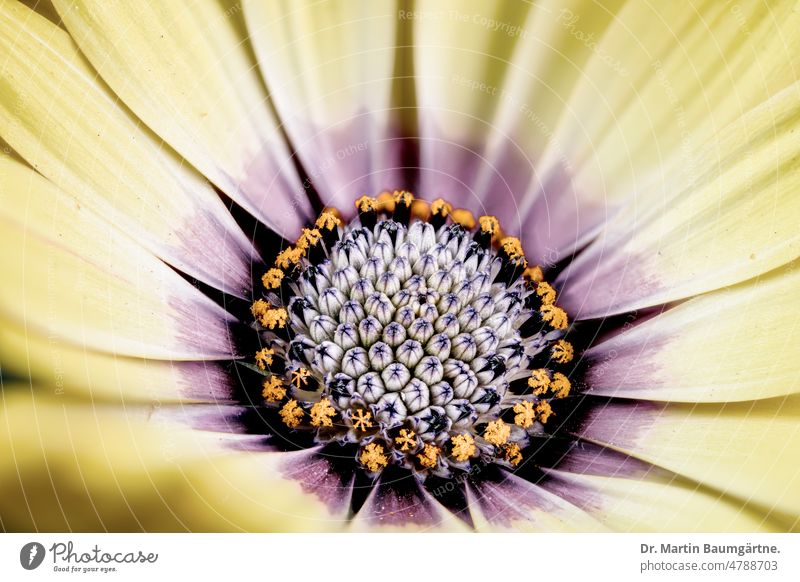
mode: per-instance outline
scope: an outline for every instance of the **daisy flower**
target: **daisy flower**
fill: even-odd
[[[43,3],[0,1],[0,134],[4,151],[0,184],[0,361],[3,382],[0,433],[0,522],[4,530],[363,530],[792,531],[800,515],[797,257],[800,253],[798,17],[791,2],[656,4],[644,2],[245,2],[211,1],[140,3],[59,0]]]

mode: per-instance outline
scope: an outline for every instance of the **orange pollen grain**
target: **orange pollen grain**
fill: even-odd
[[[574,356],[574,350],[572,344],[564,340],[559,340],[552,346],[552,356],[555,361],[562,364],[570,363]]]
[[[262,395],[268,402],[277,402],[283,399],[286,395],[286,389],[283,385],[280,379],[275,376],[272,376],[265,380],[262,385]]]
[[[437,464],[439,453],[439,448],[431,444],[426,444],[422,452],[417,457],[421,466],[428,469],[434,468]]]
[[[388,465],[388,458],[384,453],[384,449],[382,445],[375,443],[369,443],[362,451],[360,457],[361,462],[370,472],[376,472],[382,469]]]
[[[492,216],[481,216],[478,220],[479,226],[480,224],[481,231],[493,235],[500,231],[500,225],[499,221],[496,217]]]
[[[457,461],[461,462],[466,461],[475,454],[477,449],[472,436],[468,434],[462,434],[451,437],[452,455]]]
[[[273,349],[269,348],[263,348],[255,353],[255,359],[257,367],[261,370],[266,370],[266,366],[271,366],[273,362],[273,356],[275,353]]]
[[[338,211],[334,211],[333,209],[326,209],[319,216],[315,223],[316,228],[322,230],[327,230],[331,231],[341,225],[341,219],[337,215]]]
[[[498,419],[489,423],[488,424],[484,432],[484,438],[490,443],[497,446],[505,444],[508,440],[511,431],[511,427],[503,421]]]
[[[514,420],[515,424],[523,428],[528,428],[535,422],[536,418],[534,403],[529,401],[522,401],[514,405],[513,410],[516,414]]]
[[[452,205],[440,197],[431,203],[431,213],[434,215],[440,215],[446,217],[452,213],[453,209]]]
[[[329,399],[326,397],[313,405],[310,410],[311,422],[312,426],[319,427],[331,427],[333,423],[331,418],[335,416],[336,412]]]
[[[538,283],[536,291],[537,295],[541,298],[542,304],[547,305],[551,305],[555,303],[556,299],[556,290],[548,283],[543,281]]]
[[[280,410],[280,415],[284,423],[291,428],[297,427],[305,414],[298,404],[296,400],[292,399],[287,402]]]
[[[378,199],[364,195],[355,202],[356,209],[360,212],[376,211],[378,208]]]
[[[533,393],[536,395],[544,394],[549,388],[550,384],[550,377],[548,371],[545,369],[533,369],[528,380],[528,386],[533,389]]]
[[[568,318],[566,312],[562,309],[554,305],[543,305],[540,310],[541,315],[543,320],[549,323],[554,329],[563,330],[568,326]]]

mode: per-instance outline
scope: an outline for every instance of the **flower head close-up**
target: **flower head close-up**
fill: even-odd
[[[11,532],[268,531],[800,532],[800,34],[800,15],[794,2],[502,1],[192,1],[0,0],[0,490],[0,529]]]

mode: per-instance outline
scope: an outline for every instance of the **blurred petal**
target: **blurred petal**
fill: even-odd
[[[615,20],[624,0],[616,0],[600,3],[584,0],[544,0],[533,4],[520,28],[515,30],[510,23],[498,23],[498,30],[515,37],[517,43],[502,86],[483,88],[498,101],[491,125],[483,130],[487,134],[486,157],[489,163],[480,166],[475,186],[476,193],[491,212],[498,215],[507,230],[520,233],[529,258],[542,264],[570,252],[593,227],[609,218],[605,205],[584,204],[571,182],[574,167],[567,155],[567,146],[553,137],[560,120],[576,115],[567,105],[574,86],[584,80],[584,67],[596,56],[596,44]],[[494,202],[499,191],[515,200],[516,204],[496,207]],[[542,156],[555,149],[555,159],[548,153],[546,174],[541,171]],[[479,85],[469,87],[474,92],[482,91]]]
[[[584,437],[613,447],[723,492],[763,506],[769,510],[800,516],[800,472],[797,466],[797,453],[800,448],[800,394],[759,401],[722,404],[699,404],[611,403],[596,409],[589,414],[579,432]]]
[[[399,174],[398,113],[393,109],[392,90],[396,48],[397,4],[394,0],[383,0],[366,3],[329,2],[261,2],[256,0],[244,2],[244,11],[251,39],[280,117],[314,185],[326,203],[349,209],[355,197],[404,187]]]
[[[165,359],[229,359],[233,353],[227,328],[233,318],[162,262],[92,212],[78,205],[44,178],[17,162],[3,159],[2,198],[22,200],[51,200],[50,208],[32,203],[27,213],[0,213],[0,248],[0,269],[5,276],[0,291],[0,311],[20,325],[32,328],[52,340],[113,353]]]
[[[563,305],[579,318],[599,317],[665,303],[740,282],[785,264],[800,255],[800,238],[797,227],[800,216],[800,198],[796,194],[800,179],[800,146],[796,134],[800,120],[800,82],[778,94],[721,132],[709,145],[702,174],[695,184],[677,194],[664,205],[653,205],[644,219],[635,220],[635,208],[627,211],[560,276],[557,283],[565,289],[560,298]]]
[[[666,482],[654,479],[640,480],[566,473],[550,469],[548,473],[552,478],[543,485],[548,489],[583,508],[606,526],[618,532],[696,533],[703,532],[732,532],[787,531],[761,513],[699,487],[685,484],[677,480]]]
[[[98,212],[156,254],[182,270],[212,285],[241,296],[250,284],[249,262],[256,254],[215,193],[199,175],[189,169],[122,109],[102,86],[63,30],[21,5],[4,3],[0,15],[0,45],[6,55],[2,64],[4,82],[0,85],[0,135],[36,169],[74,197],[74,203]],[[25,197],[6,195],[3,212],[24,213],[29,202]],[[48,200],[38,200],[30,204],[48,204]]]
[[[584,355],[588,362],[587,381],[590,393],[609,396],[692,402],[719,402],[762,399],[800,392],[800,295],[800,271],[792,264],[756,280],[694,298],[589,349]]]
[[[415,5],[415,10],[401,10],[399,18],[412,21],[414,27],[415,65],[420,131],[420,195],[432,200],[440,196],[454,201],[457,205],[516,218],[514,194],[503,182],[503,178],[497,179],[503,187],[494,192],[486,207],[481,206],[483,193],[473,190],[479,171],[492,163],[485,156],[485,146],[496,111],[502,101],[499,94],[509,70],[520,31],[531,5],[526,2],[494,3],[449,0],[435,4]],[[513,169],[529,177],[531,173],[530,164],[520,164]]]
[[[197,0],[189,4],[168,2],[147,3],[102,2],[91,0],[57,0],[55,4],[71,35],[101,76],[133,112],[224,192],[279,233],[293,239],[311,210],[275,120],[270,112],[265,91],[249,57],[242,33],[235,25],[239,6],[210,0]]]
[[[461,531],[465,529],[463,522],[445,510],[430,493],[411,476],[405,475],[398,479],[385,473],[378,480],[361,509],[355,517],[350,528],[354,531],[402,531],[406,532],[451,531]]]
[[[492,478],[478,477],[469,488],[470,512],[478,531],[551,532],[578,532],[603,531],[608,529],[588,513],[564,499],[540,487],[509,473],[502,473]]]
[[[604,31],[595,31],[593,11],[577,5],[557,9],[554,17],[564,36],[571,36],[591,50],[591,58],[584,63],[582,49],[577,52],[580,80],[564,95],[563,113],[553,127],[547,117],[538,118],[539,102],[534,95],[524,101],[533,114],[532,123],[523,124],[523,129],[544,134],[548,144],[537,165],[541,178],[519,208],[533,232],[547,231],[551,237],[544,242],[557,262],[622,206],[639,212],[689,187],[719,160],[698,160],[702,146],[735,120],[798,80],[798,16],[793,0],[728,5],[709,0],[686,4],[679,10],[668,4],[627,2]],[[542,71],[545,80],[558,75]]]
[[[353,488],[354,473],[341,471],[335,464],[336,458],[330,457],[322,453],[321,447],[285,453],[282,460],[281,467],[284,475],[293,481],[298,483],[305,492],[313,495],[320,501],[325,504],[331,514],[344,519],[348,518]]]
[[[32,378],[33,382],[51,386],[59,394],[72,397],[81,397],[100,402],[107,401],[132,403],[151,402],[173,402],[184,400],[224,401],[232,397],[234,388],[231,373],[226,367],[230,364],[210,361],[178,362],[133,358],[82,348],[59,342],[8,322],[0,324],[0,367],[4,372]]]
[[[278,455],[233,452],[220,446],[215,435],[191,430],[164,420],[157,409],[119,408],[84,405],[25,393],[15,387],[5,386],[0,417],[0,506],[4,528],[11,531],[252,531],[328,530],[342,526],[315,497],[303,493],[297,484],[280,476]]]

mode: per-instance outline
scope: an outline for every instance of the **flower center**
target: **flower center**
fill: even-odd
[[[442,199],[426,204],[405,191],[357,200],[358,216],[345,225],[336,211],[325,210],[312,229],[305,229],[296,244],[283,250],[262,280],[266,293],[251,306],[264,347],[255,354],[255,365],[264,375],[262,396],[266,405],[275,408],[287,430],[312,432],[314,442],[358,445],[354,462],[369,474],[376,474],[392,464],[407,468],[422,478],[430,474],[447,478],[479,461],[514,467],[522,462],[531,439],[544,433],[544,427],[553,412],[550,401],[570,395],[570,380],[557,369],[573,360],[573,347],[561,337],[568,323],[566,313],[555,305],[556,291],[543,279],[540,267],[528,267],[519,239],[503,236],[498,219],[486,215],[475,221],[467,211],[455,210]]]

